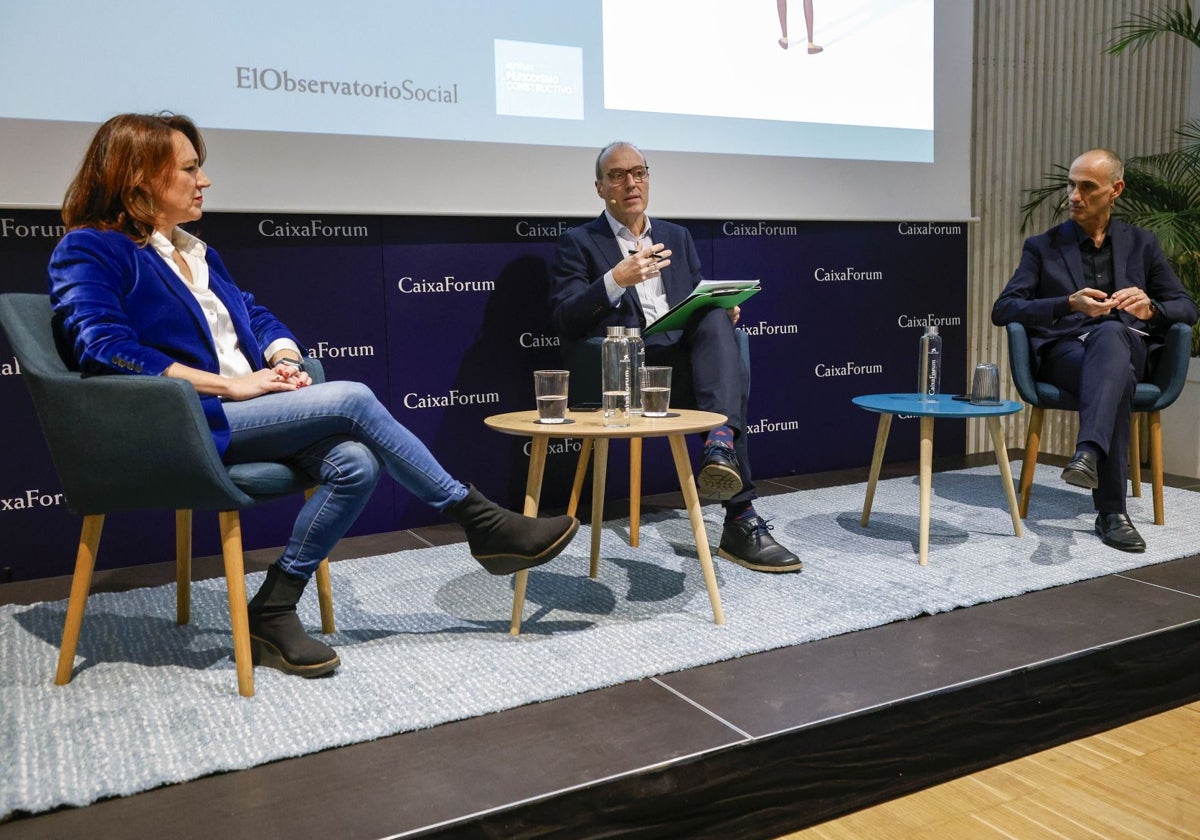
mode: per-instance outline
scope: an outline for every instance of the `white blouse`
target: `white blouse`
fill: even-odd
[[[232,319],[226,307],[209,286],[209,269],[206,259],[207,246],[204,242],[181,228],[175,227],[170,240],[157,230],[151,235],[150,243],[175,274],[184,282],[195,297],[206,317],[216,350],[222,376],[233,377],[245,376],[253,372],[240,346]],[[295,343],[287,339],[278,339],[269,346],[264,354],[264,362],[269,363],[270,358],[282,349],[292,349],[299,358],[302,354]],[[192,272],[190,282],[171,256],[176,250]]]

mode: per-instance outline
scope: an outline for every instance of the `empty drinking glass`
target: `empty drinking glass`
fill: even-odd
[[[1000,405],[999,386],[999,378],[997,365],[992,363],[979,363],[975,369],[971,393],[971,405]]]

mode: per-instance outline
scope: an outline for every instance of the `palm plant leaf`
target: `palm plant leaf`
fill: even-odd
[[[1030,199],[1020,206],[1022,216],[1020,229],[1022,233],[1026,233],[1032,223],[1034,214],[1047,206],[1051,209],[1053,218],[1060,218],[1067,210],[1067,187],[1068,167],[1054,164],[1051,171],[1043,174],[1043,185],[1023,191]]]
[[[1200,211],[1191,211],[1184,213],[1165,211],[1140,211],[1127,208],[1117,216],[1128,222],[1154,232],[1158,237],[1165,253],[1170,260],[1183,254],[1200,252],[1200,235],[1196,232],[1200,222]]]
[[[1116,212],[1120,214],[1137,213],[1153,214],[1163,212],[1184,213],[1195,203],[1194,187],[1153,170],[1131,165],[1126,167],[1126,188],[1118,202]]]
[[[1114,55],[1120,54],[1126,51],[1134,52],[1145,46],[1160,35],[1171,34],[1181,37],[1200,48],[1200,20],[1193,20],[1193,12],[1190,0],[1180,9],[1161,9],[1149,15],[1138,14],[1116,25],[1113,30],[1117,37],[1105,48],[1107,52]]]

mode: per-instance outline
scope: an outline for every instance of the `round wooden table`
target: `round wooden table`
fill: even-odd
[[[880,414],[861,523],[862,527],[867,527],[875,490],[892,419],[896,414],[920,417],[919,490],[919,565],[927,565],[932,476],[933,423],[935,418],[965,419],[986,418],[1013,523],[1015,536],[1023,535],[1006,447],[998,418],[1022,411],[1022,404],[1014,401],[1002,401],[994,405],[975,405],[967,401],[957,400],[950,395],[938,395],[931,401],[924,401],[918,393],[889,393],[865,395],[853,398],[852,402],[863,409]]]
[[[651,418],[635,416],[626,427],[605,427],[602,412],[566,412],[570,423],[541,424],[536,409],[490,416],[483,420],[488,427],[505,434],[532,437],[532,443],[524,506],[524,515],[537,516],[549,442],[551,438],[577,438],[589,443],[595,451],[592,494],[590,576],[597,577],[598,569],[609,440],[626,438],[635,444],[646,438],[667,437],[686,506],[716,624],[724,623],[719,593],[696,486],[686,446],[685,435],[706,432],[727,422],[722,414],[677,408],[669,417]],[[519,635],[528,574],[528,569],[516,574],[511,633]],[[586,470],[587,447],[580,454],[579,472]]]

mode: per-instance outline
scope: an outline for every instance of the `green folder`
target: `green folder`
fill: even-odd
[[[682,329],[693,313],[700,308],[711,306],[717,306],[728,309],[740,304],[761,290],[759,279],[745,281],[702,281],[689,296],[673,307],[665,314],[646,327],[644,334],[651,335],[665,331]]]

